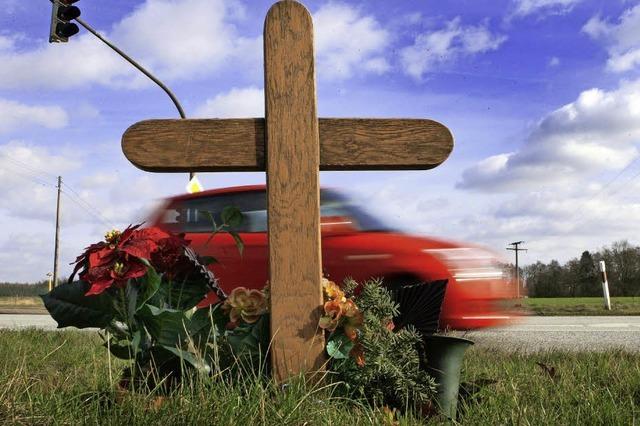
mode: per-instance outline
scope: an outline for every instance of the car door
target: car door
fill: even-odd
[[[361,211],[356,209],[354,204],[344,196],[331,190],[323,190],[321,196],[321,217],[323,272],[326,277],[338,283],[349,277],[359,282],[375,277],[381,277],[387,275],[390,271],[389,263],[393,258],[385,245],[385,232],[380,232],[382,227],[377,224],[375,220]]]

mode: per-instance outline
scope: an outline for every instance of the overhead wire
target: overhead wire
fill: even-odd
[[[16,165],[20,166],[21,168],[29,170],[33,173],[51,178],[55,179],[58,177],[53,174],[44,170],[35,167],[13,157],[6,153],[0,152],[0,155],[2,155],[8,160]]]
[[[105,216],[101,214],[99,210],[83,198],[75,191],[63,182],[63,187],[65,187],[72,192],[65,191],[67,190],[61,188],[61,192],[77,205],[97,219],[103,224],[109,227],[113,227],[113,225]]]
[[[75,203],[78,207],[82,208],[85,212],[89,214],[103,224],[109,227],[113,227],[112,226],[105,217],[101,215],[88,208],[83,204],[75,197],[68,192],[61,190],[61,193],[65,195],[68,199]]]
[[[13,173],[23,178],[31,181],[39,185],[55,188],[55,184],[51,183],[48,183],[47,181],[32,173],[27,172],[23,170],[18,169],[18,170],[11,169],[11,173]]]
[[[0,153],[13,164],[7,164],[10,168],[10,172],[14,175],[26,180],[30,181],[41,186],[57,189],[57,184],[47,182],[48,179],[42,176],[46,176],[57,179],[57,176],[30,166],[4,153]],[[61,188],[61,192],[69,199],[93,217],[109,227],[113,227],[113,225],[105,216],[100,213],[99,209],[94,206],[86,200],[74,189],[67,183],[63,181],[61,185],[70,191],[69,193]]]
[[[574,225],[582,225],[587,220],[586,215],[588,204],[597,198],[618,179],[628,171],[631,170],[633,165],[640,161],[640,157],[638,157],[632,161],[619,172],[594,194],[593,194],[585,201],[580,203],[585,207],[578,210],[578,215],[574,221]],[[629,178],[609,192],[605,194],[605,199],[613,196],[629,186],[627,185],[640,176],[640,168],[638,168],[634,174]]]

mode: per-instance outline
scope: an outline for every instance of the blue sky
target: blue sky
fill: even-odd
[[[419,233],[483,244],[501,252],[509,241],[527,240],[526,262],[556,258],[563,261],[623,238],[637,244],[640,178],[640,3],[636,1],[542,0],[374,1],[306,1],[314,17],[319,114],[328,117],[415,117],[436,119],[449,126],[456,139],[454,151],[447,162],[433,171],[395,172],[322,172],[321,183],[357,194],[372,210]],[[45,0],[3,0],[0,16],[0,260],[0,281],[30,281],[43,278],[52,267],[56,175],[63,175],[64,183],[61,257],[62,273],[83,247],[96,240],[112,225],[120,227],[143,219],[157,198],[183,192],[187,176],[151,174],[134,169],[120,152],[120,138],[126,127],[142,119],[178,116],[167,96],[84,30],[64,45],[47,43],[51,5]],[[271,1],[194,0],[79,0],[83,18],[152,70],[176,92],[189,117],[250,117],[263,115],[262,24]],[[265,181],[262,173],[200,174],[206,188]]]

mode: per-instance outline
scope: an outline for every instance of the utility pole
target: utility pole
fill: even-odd
[[[54,254],[53,283],[53,287],[57,286],[58,274],[59,245],[60,218],[60,211],[61,189],[62,180],[61,176],[58,176],[57,191],[56,219],[55,243]]]
[[[513,242],[508,245],[514,246],[510,248],[506,248],[507,250],[511,250],[515,252],[515,264],[516,278],[517,298],[520,298],[520,283],[519,262],[519,258],[518,253],[521,251],[528,251],[525,249],[519,248],[520,244],[524,244],[524,241],[516,241],[518,242]]]

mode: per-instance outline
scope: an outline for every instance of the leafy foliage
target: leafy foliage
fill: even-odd
[[[336,380],[340,381],[345,392],[353,396],[362,397],[377,404],[382,404],[401,409],[414,404],[418,406],[426,402],[433,396],[435,385],[432,379],[421,367],[421,359],[422,337],[414,328],[408,327],[398,330],[393,330],[391,319],[398,314],[398,306],[391,300],[391,295],[380,280],[373,280],[364,283],[360,289],[352,280],[343,286],[347,296],[353,298],[357,306],[364,313],[364,322],[358,333],[358,341],[357,345],[361,345],[364,361],[358,365],[357,358],[345,355],[348,351],[350,341],[346,339],[340,328],[330,334],[327,350],[330,356],[330,369],[336,373]],[[355,294],[357,289],[361,290],[359,294]]]
[[[238,359],[263,362],[268,347],[269,323],[266,313],[266,292],[236,288],[229,297],[218,287],[217,280],[196,253],[187,246],[188,242],[180,236],[170,234],[161,229],[133,226],[123,232],[111,231],[105,235],[105,241],[91,245],[78,259],[74,273],[80,272],[80,280],[61,285],[42,297],[46,307],[60,327],[99,328],[105,345],[115,357],[127,360],[129,364],[124,373],[124,380],[129,384],[144,383],[153,388],[160,382],[170,383],[181,376],[185,368],[206,374],[216,369],[227,369],[236,364]],[[236,208],[226,208],[222,213],[223,224],[214,224],[213,235],[239,225],[243,217]],[[213,290],[220,300],[216,304],[198,309],[197,305]]]
[[[107,295],[98,295],[95,297],[86,297],[85,294],[88,290],[89,286],[85,283],[66,283],[53,289],[50,293],[41,296],[45,306],[52,316],[58,323],[59,328],[70,326],[74,326],[81,329],[91,327],[101,328],[106,326],[112,321],[114,314],[111,308],[111,302]]]

